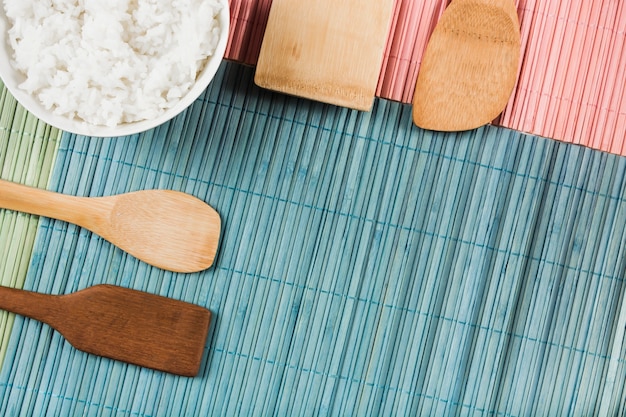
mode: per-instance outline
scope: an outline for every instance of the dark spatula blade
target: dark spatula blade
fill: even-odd
[[[55,328],[77,349],[97,355],[153,369],[186,376],[194,376],[198,373],[207,336],[211,317],[210,311],[197,305],[143,292],[110,285],[98,285],[74,293],[58,297],[65,315],[65,320],[50,324]]]

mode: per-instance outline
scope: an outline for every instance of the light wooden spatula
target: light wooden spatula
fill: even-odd
[[[65,221],[81,226],[99,235],[142,261],[161,268],[177,272],[196,272],[207,268],[212,265],[217,250],[221,227],[221,221],[219,215],[213,208],[196,197],[180,192],[168,190],[145,190],[105,197],[79,197],[61,194],[0,180],[0,208],[15,210]]]
[[[442,131],[460,131],[473,129],[493,121],[505,108],[516,82],[520,55],[520,27],[514,0],[453,0],[442,15],[430,38],[419,70],[413,102],[413,120],[416,125],[426,129]]]
[[[388,37],[395,0],[273,0],[255,74],[255,83],[261,87],[319,101],[360,110],[371,110]]]
[[[198,373],[207,336],[211,317],[210,311],[197,305],[126,288],[108,285],[96,285],[71,294],[63,295],[49,295],[0,286],[0,308],[44,322],[61,333],[70,344],[85,352],[141,366],[184,376],[193,376]]]

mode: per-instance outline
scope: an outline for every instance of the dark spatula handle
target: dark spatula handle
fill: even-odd
[[[0,309],[32,318],[50,325],[50,326],[55,327],[59,320],[63,315],[63,305],[59,301],[59,296],[43,294],[4,286],[0,286]]]

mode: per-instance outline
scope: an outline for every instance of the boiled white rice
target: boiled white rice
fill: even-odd
[[[91,124],[110,126],[153,118],[175,105],[191,87],[208,59],[214,52],[219,39],[219,23],[216,17],[222,6],[215,0],[3,0],[6,14],[10,24],[9,39],[14,53],[12,65],[27,77],[21,88],[38,97],[45,107],[57,114],[86,121]]]

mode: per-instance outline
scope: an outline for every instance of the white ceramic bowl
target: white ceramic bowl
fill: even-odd
[[[219,0],[223,7],[218,17],[220,28],[220,38],[215,52],[209,59],[205,67],[190,90],[181,99],[178,103],[154,119],[122,124],[112,127],[92,125],[79,120],[57,115],[46,109],[39,100],[18,87],[25,79],[24,75],[16,71],[10,63],[12,51],[8,41],[8,21],[3,7],[0,2],[0,77],[8,90],[24,108],[44,122],[65,131],[87,136],[109,137],[129,135],[145,131],[160,125],[171,119],[189,107],[204,91],[214,77],[223,59],[228,39],[230,19],[228,0]]]

